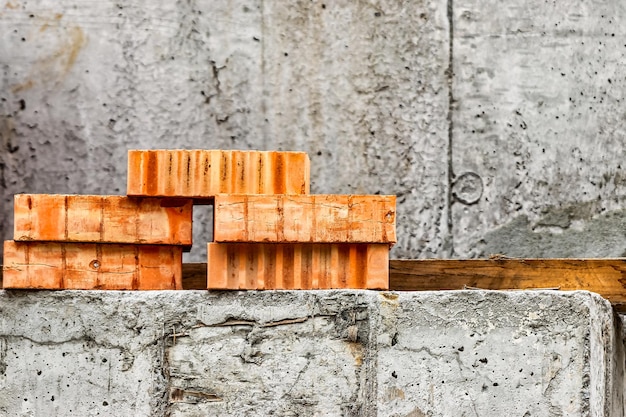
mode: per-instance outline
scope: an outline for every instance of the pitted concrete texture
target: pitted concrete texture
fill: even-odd
[[[0,209],[0,236],[8,240],[12,234],[11,199],[15,192],[124,194],[127,148],[209,148],[307,151],[311,157],[312,193],[377,193],[398,195],[398,243],[392,250],[392,257],[477,257],[499,254],[518,257],[617,257],[626,255],[625,225],[626,181],[623,164],[624,134],[626,3],[622,0],[568,2],[469,0],[355,0],[278,2],[247,0],[119,2],[103,0],[96,3],[65,0],[7,1],[0,5]],[[210,211],[199,208],[195,213],[194,247],[188,261],[203,262],[211,234]]]
[[[626,96],[626,71],[622,63],[626,57],[626,2],[618,0],[599,2],[590,0],[562,3],[534,0],[519,3],[512,1],[454,0],[452,45],[454,70],[451,154],[455,178],[462,179],[464,174],[476,174],[471,181],[461,181],[452,191],[460,197],[453,206],[454,247],[457,257],[484,256],[494,253],[525,257],[621,257],[626,253],[626,239],[620,231],[625,226],[626,178],[624,171],[624,100]]]
[[[0,232],[5,240],[12,236],[12,199],[14,193],[75,193],[124,194],[126,190],[126,152],[128,148],[245,149],[307,151],[311,158],[312,193],[398,194],[398,242],[395,256],[434,256],[443,249],[446,231],[447,135],[448,96],[447,91],[448,34],[445,2],[428,0],[322,1],[273,2],[258,0],[228,0],[173,2],[168,0],[84,3],[66,0],[10,1],[0,4],[0,193]],[[210,240],[210,213],[199,208],[194,220],[194,247],[189,261],[202,262],[206,257],[206,242]]]
[[[604,299],[586,292],[488,292],[482,291],[405,293],[358,291],[205,292],[201,291],[155,292],[116,292],[76,291],[48,292],[6,291],[0,292],[0,414],[12,416],[121,416],[442,416],[623,416],[623,346],[621,322]]]

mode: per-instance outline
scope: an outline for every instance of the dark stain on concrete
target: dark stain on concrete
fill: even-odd
[[[595,203],[584,203],[560,209],[547,209],[545,215],[535,222],[531,222],[526,215],[518,216],[510,222],[495,230],[486,234],[479,244],[480,248],[478,256],[483,257],[493,254],[501,254],[513,257],[557,258],[562,257],[626,257],[626,210],[618,210],[594,216],[595,209]],[[573,227],[575,220],[578,227]]]

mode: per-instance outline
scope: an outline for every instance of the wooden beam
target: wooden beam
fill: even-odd
[[[228,151],[224,150],[129,150],[128,156],[127,196],[187,197],[198,199],[209,199],[220,193],[266,194],[308,194],[310,189],[310,163],[307,153],[301,152]]]
[[[396,210],[396,196],[362,195],[252,195],[230,194],[215,196],[214,215],[214,241],[218,242],[327,243],[386,243],[390,245],[396,242],[395,224]]]
[[[207,290],[207,263],[184,263],[182,266],[182,273],[183,279],[182,284],[184,290]]]
[[[610,301],[617,312],[626,312],[626,259],[491,259],[487,260],[390,260],[389,291],[430,291],[476,289],[497,290],[533,290],[544,289],[568,291],[585,290],[597,293]],[[191,263],[182,265],[182,285],[184,290],[205,290],[207,286],[207,263]]]
[[[480,260],[390,260],[390,278],[389,289],[395,291],[434,291],[472,289],[503,290],[535,290],[539,289],[568,290],[585,290],[597,293],[610,301],[617,311],[626,312],[626,259],[484,259]],[[188,289],[206,289],[206,264],[183,264],[183,288]]]
[[[95,244],[89,243],[24,242],[4,241],[3,288],[14,289],[92,289],[115,290],[167,290],[182,289],[182,247],[178,246]]]
[[[14,198],[14,240],[19,241],[47,241],[93,243],[120,243],[180,245],[190,247],[192,243],[192,199],[131,198],[119,196],[26,194],[17,194]]]
[[[475,260],[390,260],[390,289],[400,291],[426,291],[476,289],[497,290],[531,290],[536,289],[585,290],[597,293],[611,302],[621,312],[626,306],[626,259],[497,259]]]

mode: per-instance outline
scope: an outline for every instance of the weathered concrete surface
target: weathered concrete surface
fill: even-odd
[[[605,300],[587,292],[497,292],[383,293],[363,291],[238,292],[108,292],[84,291],[46,292],[4,291],[0,293],[0,414],[9,415],[205,416],[209,415],[378,416],[624,416],[623,391],[624,356],[622,324]]]
[[[452,94],[454,98],[452,150],[454,173],[457,178],[468,171],[480,177],[453,188],[460,196],[479,197],[474,204],[455,203],[453,208],[454,248],[457,256],[482,256],[497,252],[513,256],[568,257],[598,257],[623,256],[626,252],[626,239],[621,232],[626,224],[623,208],[626,194],[626,183],[624,174],[626,73],[623,64],[626,54],[626,3],[622,1],[597,2],[588,0],[553,2],[537,0],[523,2],[482,0],[454,0],[453,27],[454,73]]]
[[[398,242],[391,257],[473,257],[501,253],[512,256],[622,256],[626,253],[625,218],[626,182],[623,168],[626,79],[625,67],[626,3],[620,0],[598,2],[589,0],[508,2],[489,0],[420,0],[298,1],[285,8],[282,3],[257,0],[170,2],[97,2],[6,0],[0,8],[0,237],[11,238],[11,197],[16,192],[97,193],[124,194],[127,148],[219,148],[305,150],[312,156],[313,193],[377,193],[398,195]],[[195,213],[195,245],[189,260],[202,262],[211,232],[209,210]]]
[[[257,0],[173,2],[169,1],[84,3],[68,0],[31,2],[13,0],[0,2],[0,199],[0,234],[5,240],[12,236],[11,200],[14,193],[125,193],[127,148],[198,148],[303,150],[311,155],[312,193],[377,193],[398,195],[399,242],[394,250],[397,257],[435,256],[441,254],[447,231],[447,127],[448,91],[445,73],[448,63],[448,25],[445,1],[425,0],[297,1],[286,7],[283,3]],[[208,213],[195,216],[195,248],[190,260],[203,261],[210,232]]]

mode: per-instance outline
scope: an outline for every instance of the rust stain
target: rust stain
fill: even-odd
[[[9,1],[5,4],[5,8],[14,10],[19,8],[19,4],[18,3],[14,3]]]
[[[31,79],[32,80],[27,80],[26,82],[15,85],[11,90],[14,94],[22,91],[31,89],[34,85],[34,81]]]
[[[3,139],[3,144],[6,145],[15,132],[14,124],[11,118],[7,117],[0,117],[0,139]]]
[[[70,29],[70,42],[65,49],[66,55],[67,53],[64,67],[63,76],[67,74],[74,65],[79,53],[83,46],[85,42],[85,37],[83,32],[80,27],[74,27]]]
[[[382,292],[381,295],[388,300],[396,300],[399,298],[399,294],[390,292]]]
[[[355,361],[355,366],[359,367],[363,364],[364,354],[363,350],[363,346],[361,343],[357,342],[348,341],[348,347]]]
[[[50,26],[50,21],[58,22],[62,19],[63,15],[62,13],[56,13],[53,17],[52,19],[48,19],[47,22],[46,20],[40,29],[39,31],[40,33],[46,31],[51,25]],[[58,25],[59,24],[57,22],[57,27]]]
[[[419,408],[415,408],[414,410],[407,414],[406,415],[405,417],[426,417],[426,413],[425,415]]]
[[[404,391],[399,388],[395,387],[391,387],[386,390],[385,394],[385,398],[387,401],[391,401],[397,399],[405,399],[405,395]]]
[[[61,45],[49,55],[37,61],[24,82],[17,84],[12,87],[12,92],[16,93],[33,88],[39,80],[44,83],[48,82],[57,83],[63,80],[74,66],[80,52],[85,44],[86,40],[83,30],[77,26],[67,27],[65,28],[60,26],[59,22],[63,15],[59,13],[45,21],[40,30],[41,33],[50,27],[54,26],[57,30],[65,32],[66,37],[60,35]]]

